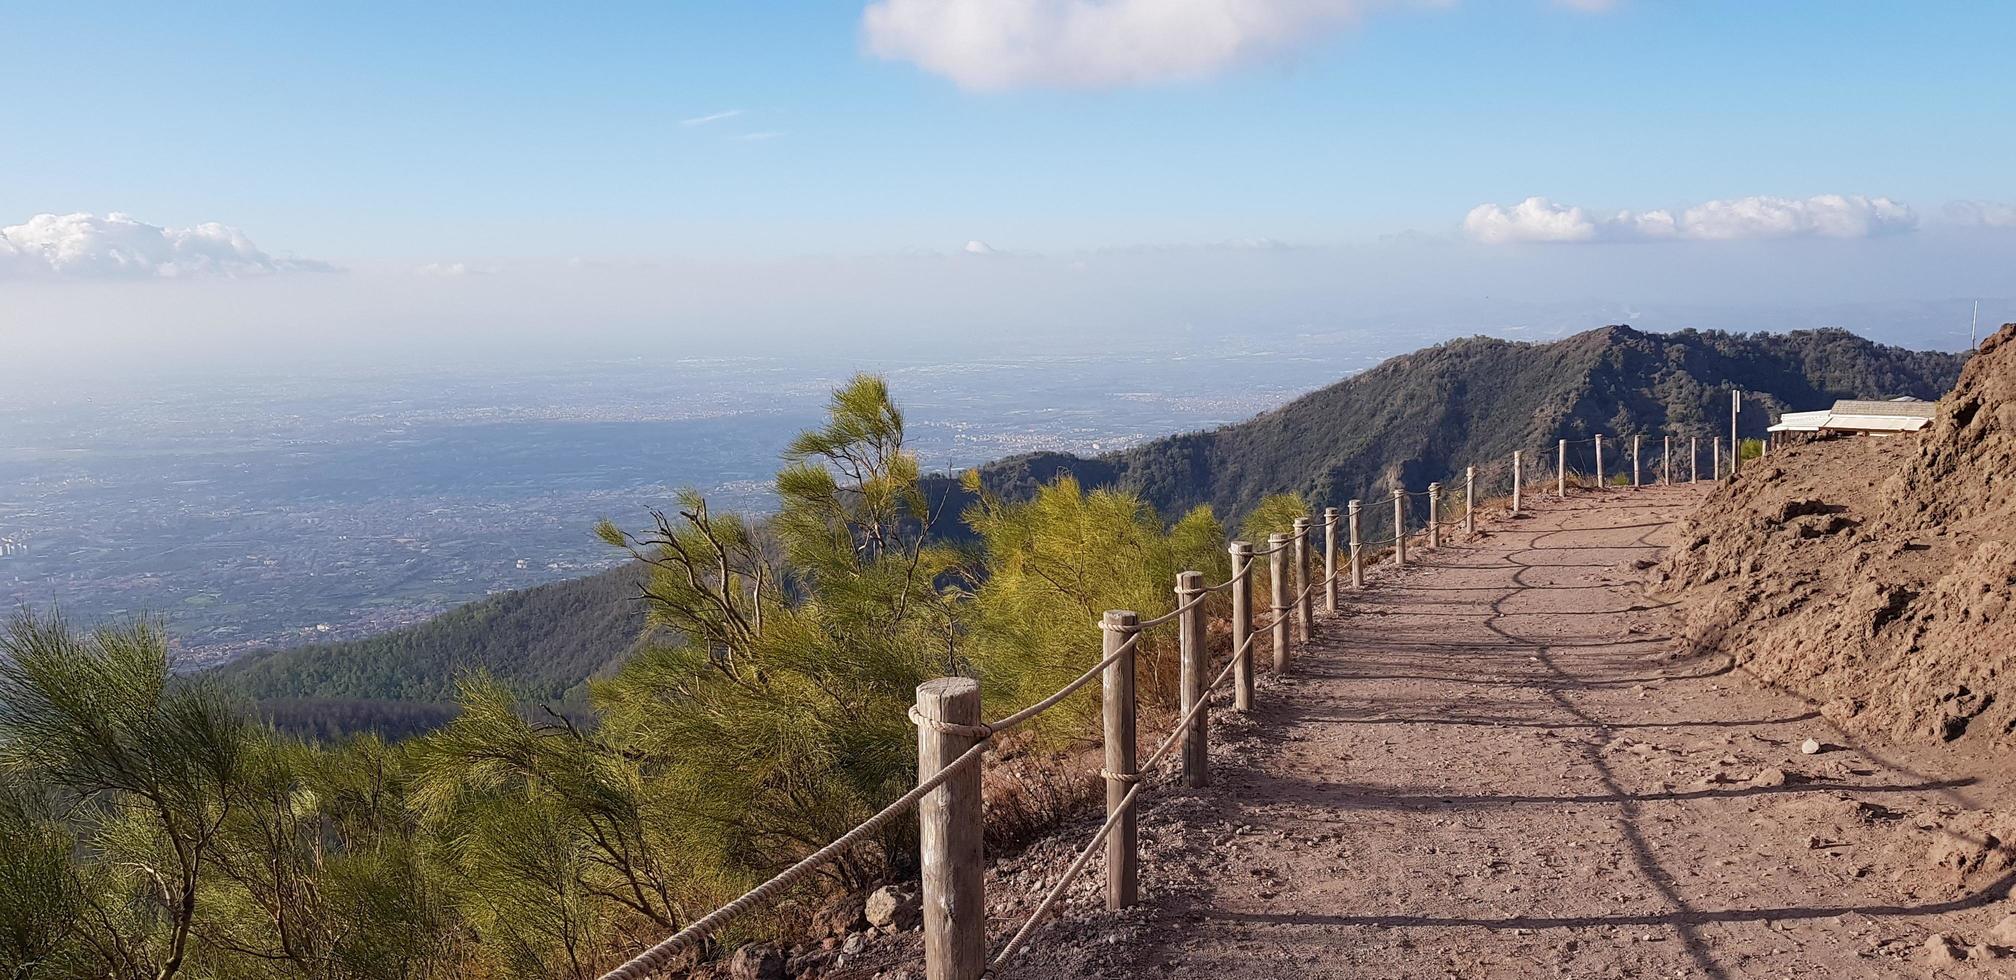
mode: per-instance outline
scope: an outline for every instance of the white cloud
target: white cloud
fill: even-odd
[[[1466,216],[1463,229],[1470,238],[1483,244],[1590,242],[1596,241],[1725,240],[1811,237],[1863,238],[1915,229],[1918,219],[1910,207],[1888,198],[1853,195],[1820,195],[1804,199],[1758,196],[1706,202],[1677,214],[1663,209],[1639,212],[1626,210],[1605,214],[1555,203],[1544,197],[1531,197],[1510,208],[1491,203],[1476,206]]]
[[[1556,6],[1587,13],[1606,13],[1614,9],[1617,5],[1617,0],[1553,0]]]
[[[213,221],[181,229],[150,225],[117,211],[101,217],[87,213],[36,215],[24,223],[0,228],[0,278],[143,279],[147,278],[248,277],[295,271],[333,271],[328,263],[273,256],[258,248],[240,230]]]
[[[1386,0],[876,0],[864,10],[862,25],[865,46],[878,57],[910,62],[972,90],[998,90],[1025,87],[1094,87],[1141,84],[1203,76],[1356,22],[1368,8],[1386,5]]]
[[[421,265],[414,269],[415,274],[428,277],[441,278],[454,278],[491,275],[494,270],[472,266],[464,262],[442,263],[438,262]]]
[[[978,240],[970,240],[963,247],[963,251],[968,254],[979,255],[991,255],[996,253],[996,249],[985,242]]]
[[[1947,217],[1955,223],[1972,226],[2005,228],[2016,227],[2016,204],[1984,201],[1953,201],[1945,207]]]
[[[739,109],[732,109],[700,116],[683,119],[679,122],[681,126],[690,127],[699,126],[740,116],[743,110]]]

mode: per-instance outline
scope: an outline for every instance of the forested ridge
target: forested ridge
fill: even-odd
[[[1472,460],[1500,466],[1515,448],[1544,453],[1560,438],[1642,433],[1711,436],[1726,433],[1729,385],[1746,390],[1745,436],[1758,436],[1777,412],[1824,407],[1836,398],[1908,395],[1936,399],[1957,379],[1965,355],[1911,350],[1874,343],[1841,329],[1743,334],[1686,330],[1662,335],[1613,325],[1545,344],[1468,337],[1403,355],[1239,424],[1162,438],[1097,458],[1035,452],[979,467],[979,484],[1005,500],[1026,500],[1063,473],[1087,488],[1119,488],[1172,517],[1204,504],[1226,520],[1242,520],[1269,494],[1289,492],[1327,504],[1385,495],[1396,482],[1415,488],[1446,479]],[[416,626],[365,639],[254,653],[217,671],[229,684],[266,704],[269,716],[288,730],[321,735],[370,730],[395,738],[436,725],[450,713],[457,671],[481,668],[528,700],[579,706],[589,678],[606,675],[633,653],[644,618],[634,565],[593,576],[489,597]],[[974,538],[966,514],[978,497],[953,476],[924,477],[936,534],[950,542]]]
[[[1912,396],[1935,400],[1953,385],[1966,356],[1881,345],[1839,329],[1747,334],[1688,330],[1658,334],[1612,325],[1541,345],[1481,337],[1456,340],[1400,356],[1242,423],[1153,440],[1128,449],[1091,458],[1040,452],[1006,459],[979,468],[983,484],[1004,496],[1019,497],[1063,471],[1089,486],[1122,487],[1166,512],[1206,504],[1235,519],[1268,493],[1295,492],[1326,503],[1380,496],[1397,484],[1416,488],[1447,478],[1474,461],[1505,461],[1514,450],[1545,451],[1564,438],[1727,434],[1728,387],[1746,391],[1742,435],[1758,438],[1778,412],[1823,408],[1838,398]]]

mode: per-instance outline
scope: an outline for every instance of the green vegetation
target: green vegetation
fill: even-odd
[[[1469,338],[1405,355],[1244,423],[1152,441],[1127,451],[1089,459],[1050,452],[1016,457],[981,467],[975,482],[928,476],[920,480],[934,539],[1008,555],[1007,547],[987,544],[974,516],[1033,499],[1061,473],[1084,491],[1119,490],[1161,521],[1205,505],[1264,549],[1253,522],[1285,529],[1292,512],[1264,502],[1284,491],[1325,507],[1362,497],[1367,541],[1391,540],[1394,481],[1418,490],[1434,479],[1445,481],[1445,514],[1461,513],[1460,468],[1476,462],[1481,498],[1510,492],[1504,464],[1512,449],[1527,450],[1529,484],[1553,467],[1555,439],[1642,434],[1688,436],[1727,436],[1728,387],[1745,390],[1744,432],[1759,436],[1775,412],[1821,407],[1840,397],[1941,396],[1955,380],[1964,356],[1883,346],[1837,330],[1752,335],[1687,331],[1656,335],[1612,326],[1544,345]],[[265,715],[288,731],[312,736],[371,730],[392,739],[437,726],[452,715],[458,672],[481,668],[525,700],[556,703],[570,717],[585,719],[588,681],[612,676],[632,655],[652,602],[637,601],[648,569],[634,564],[598,576],[494,596],[415,627],[364,640],[258,653],[218,670],[225,683],[260,700]],[[766,596],[797,596],[797,574],[782,570],[778,533],[766,525],[746,528],[765,562],[737,558],[737,597],[760,585]],[[969,557],[959,569],[963,582],[985,582],[1001,570]],[[1593,465],[1588,445],[1579,445],[1569,468],[1577,486]],[[1089,610],[1138,603],[1118,588]],[[1611,475],[1630,472],[1614,442]],[[1409,525],[1419,527],[1426,501],[1415,499]]]
[[[993,717],[1043,697],[1098,658],[1097,611],[1125,604],[1150,617],[1172,609],[1177,571],[1226,576],[1223,530],[1207,507],[1168,524],[1136,496],[1061,480],[1016,503],[980,494],[966,516],[974,537],[955,546],[937,537],[916,459],[904,447],[903,420],[879,378],[861,377],[835,393],[827,424],[794,440],[777,481],[781,512],[763,523],[713,511],[694,493],[635,534],[605,522],[601,536],[634,559],[637,652],[609,676],[590,679],[580,715],[533,698],[573,695],[567,672],[607,662],[587,655],[562,668],[496,657],[494,647],[420,642],[428,636],[497,638],[449,623],[343,660],[326,646],[299,658],[331,696],[414,693],[423,715],[446,692],[454,717],[395,746],[374,734],[327,742],[303,741],[261,723],[231,688],[258,690],[287,659],[268,657],[237,673],[172,678],[164,635],[147,624],[80,634],[55,619],[17,618],[0,641],[0,971],[13,978],[591,978],[839,835],[915,783],[914,730],[905,716],[917,683],[948,672],[983,675]],[[1011,847],[1087,801],[1052,751],[1023,740],[1007,773],[1023,782],[989,825],[990,846]],[[785,927],[824,891],[851,889],[914,870],[914,824],[902,820],[822,869],[826,877],[777,912],[735,925],[743,936]],[[1152,706],[1174,700],[1172,650],[1143,646],[1141,689]],[[1087,732],[1091,694],[1046,717],[1038,739],[1059,745]],[[549,604],[524,592],[464,616],[518,621]],[[401,648],[425,654],[440,679],[379,662]],[[1268,506],[1283,519],[1307,507],[1287,497]]]

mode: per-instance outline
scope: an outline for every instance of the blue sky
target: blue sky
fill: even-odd
[[[783,263],[873,261],[958,251],[970,240],[1009,254],[1055,257],[1260,241],[1323,249],[1388,249],[1368,262],[1407,264],[1393,235],[1464,245],[1457,267],[1491,249],[1540,253],[1536,268],[1588,263],[1595,249],[1653,269],[1695,239],[1772,239],[1770,260],[1804,271],[1840,239],[1911,239],[1855,260],[1943,268],[1924,298],[2016,291],[1993,275],[2013,255],[2016,92],[2005,61],[2016,5],[1498,0],[1440,3],[1260,0],[884,0],[862,3],[148,5],[12,4],[0,9],[0,85],[14,95],[0,103],[0,229],[40,215],[130,215],[142,234],[220,222],[248,240],[254,273],[300,258],[317,290],[356,293],[372,274],[517,272],[515,263],[739,263],[727,278],[752,291],[770,288]],[[203,301],[126,290],[114,302],[71,290],[32,298],[39,320],[100,320],[176,308],[175,324],[203,319]],[[1949,269],[1952,247],[1916,243],[1952,233],[1993,254],[1977,283]],[[127,233],[92,226],[13,232],[20,244]],[[414,296],[414,319],[447,320],[455,300]],[[1704,203],[1774,201],[1780,206],[1687,216]],[[945,8],[969,15],[964,36],[941,23]],[[1504,209],[1499,224],[1465,218],[1482,204]],[[1529,302],[1547,302],[1548,275],[1535,274]],[[359,314],[398,318],[390,299]]]

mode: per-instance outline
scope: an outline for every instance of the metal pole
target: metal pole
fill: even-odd
[[[1662,456],[1662,472],[1661,481],[1662,485],[1670,485],[1672,481],[1671,474],[1671,436],[1664,436],[1664,448]]]
[[[1601,433],[1594,435],[1594,450],[1595,482],[1598,490],[1606,486],[1604,467],[1603,448],[1603,437]]]
[[[1699,470],[1698,463],[1698,437],[1690,437],[1690,483],[1698,483]]]
[[[1523,468],[1521,451],[1514,451],[1512,457],[1512,501],[1511,512],[1515,515],[1520,514],[1522,507],[1522,490]]]
[[[1721,462],[1722,458],[1722,440],[1719,435],[1714,437],[1712,449],[1712,480],[1719,482],[1722,478]]]
[[[1642,438],[1639,434],[1633,436],[1631,455],[1632,459],[1632,487],[1641,487],[1641,468],[1640,463]]]
[[[1559,441],[1557,467],[1557,492],[1560,497],[1565,500],[1566,494],[1566,488],[1565,469],[1567,457],[1567,440],[1563,439]]]

